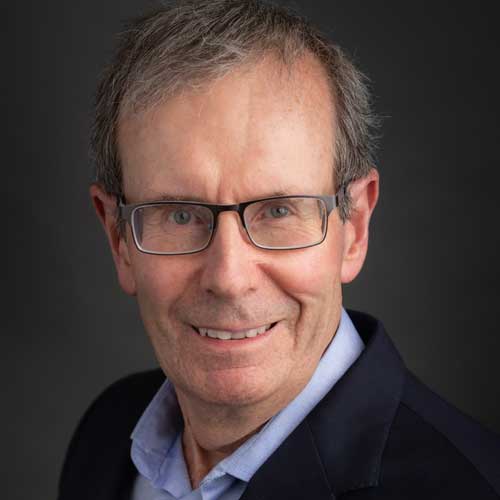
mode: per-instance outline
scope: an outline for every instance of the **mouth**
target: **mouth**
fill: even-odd
[[[207,337],[220,340],[233,341],[256,338],[269,332],[276,326],[277,322],[254,328],[243,330],[229,330],[217,329],[202,327],[196,327],[192,325],[193,330],[199,335],[203,337]]]

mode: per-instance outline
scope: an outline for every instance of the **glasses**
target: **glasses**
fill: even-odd
[[[339,204],[340,189],[335,195],[317,196],[304,195],[282,196],[260,199],[232,205],[221,205],[188,201],[158,201],[134,204],[124,204],[124,199],[120,200],[118,206],[120,218],[130,224],[135,244],[138,250],[145,253],[159,255],[176,255],[197,253],[207,248],[210,244],[217,227],[218,214],[228,211],[237,211],[250,240],[256,247],[268,250],[286,250],[301,249],[321,244],[327,235],[328,216]]]

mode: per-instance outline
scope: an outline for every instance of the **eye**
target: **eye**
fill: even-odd
[[[272,218],[281,218],[285,217],[290,214],[290,211],[288,207],[281,205],[279,206],[274,206],[269,209],[269,212]]]
[[[175,222],[176,224],[180,225],[184,225],[188,224],[191,220],[192,219],[192,215],[188,210],[180,209],[179,210],[175,210],[170,216]]]

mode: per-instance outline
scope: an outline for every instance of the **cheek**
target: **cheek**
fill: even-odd
[[[323,244],[308,249],[285,252],[277,256],[276,265],[273,275],[274,281],[278,283],[281,289],[299,301],[303,305],[317,305],[331,299],[333,293],[340,285],[340,273],[342,261],[342,242],[327,238]]]
[[[159,256],[137,253],[132,257],[132,262],[137,289],[137,298],[143,315],[146,322],[153,320],[157,322],[162,321],[162,317],[166,317],[172,306],[182,294],[185,286],[188,282],[186,266],[182,265],[182,262],[178,262],[178,257],[170,256]]]

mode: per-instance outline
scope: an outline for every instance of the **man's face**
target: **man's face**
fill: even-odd
[[[309,379],[338,325],[341,305],[341,272],[345,257],[345,229],[336,210],[330,215],[327,239],[320,245],[302,250],[272,251],[256,248],[249,240],[236,212],[225,212],[219,216],[217,231],[210,246],[198,254],[175,256],[157,256],[140,253],[135,247],[130,234],[119,245],[121,282],[127,292],[137,295],[143,320],[161,366],[183,397],[235,407],[265,401],[283,406],[297,394]],[[303,59],[289,75],[270,59],[257,65],[242,68],[197,91],[186,91],[145,113],[124,119],[119,129],[119,145],[123,169],[124,192],[128,203],[157,200],[167,197],[177,197],[222,204],[233,204],[276,194],[334,194],[332,167],[334,133],[332,106],[326,81],[319,66],[310,59]],[[264,334],[242,340],[219,340],[201,336],[195,328],[241,331],[275,325]]]

